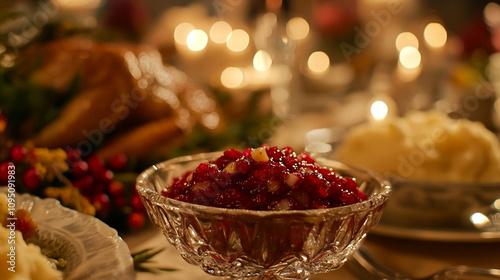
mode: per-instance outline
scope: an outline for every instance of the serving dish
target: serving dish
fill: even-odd
[[[392,196],[388,203],[380,222],[373,232],[386,235],[416,239],[443,241],[493,241],[500,240],[500,183],[462,183],[419,181],[392,177],[388,179],[392,182],[393,189]]]
[[[312,273],[323,273],[340,267],[352,253],[356,250],[368,231],[378,222],[390,192],[390,185],[381,178],[330,160],[317,161],[321,166],[333,168],[342,175],[356,178],[360,189],[369,196],[367,200],[349,205],[324,209],[264,211],[220,208],[187,203],[162,196],[161,192],[173,179],[196,167],[199,163],[218,158],[222,153],[217,152],[176,158],[152,166],[138,176],[136,187],[152,222],[162,230],[167,240],[176,247],[180,254],[188,263],[196,265],[209,274],[236,278],[267,279],[307,279]]]
[[[57,200],[49,198],[45,199],[26,194],[16,194],[16,209],[27,209],[38,226],[37,235],[28,241],[50,252],[54,255],[65,259],[67,263],[63,270],[64,280],[113,280],[130,280],[135,279],[135,274],[132,257],[128,247],[115,230],[96,218],[62,206]]]
[[[381,175],[392,184],[392,193],[380,221],[371,233],[387,236],[432,241],[468,242],[500,241],[500,182],[492,183],[472,183],[444,182],[411,179],[386,173]],[[334,128],[324,128],[309,131],[306,135],[306,143],[305,150],[317,158],[337,159],[336,150],[345,138],[346,131]]]

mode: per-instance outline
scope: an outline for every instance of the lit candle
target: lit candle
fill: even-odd
[[[391,118],[395,116],[397,110],[395,101],[390,97],[386,95],[375,96],[369,103],[370,105],[368,116],[368,121],[378,122],[386,120]]]
[[[325,53],[321,51],[317,51],[310,54],[305,64],[300,69],[305,78],[305,85],[310,91],[317,92],[323,92],[327,91],[333,93],[342,91],[353,79],[355,74],[352,68],[349,64],[345,63],[336,64],[332,65],[329,56]]]
[[[396,70],[396,74],[399,79],[404,82],[409,82],[414,80],[420,75],[421,71],[421,55],[419,51],[415,47],[407,46],[402,49],[399,54],[399,58],[398,65]]]
[[[386,103],[382,101],[378,100],[371,104],[370,111],[372,116],[374,120],[381,120],[385,119],[388,113],[388,107]]]
[[[445,66],[450,61],[445,58],[451,55],[451,52],[445,51],[449,44],[447,45],[448,36],[446,30],[442,24],[434,22],[431,22],[426,25],[423,31],[423,35],[424,41],[429,50],[425,59],[425,72],[429,77],[429,81],[434,79],[434,83],[438,83],[441,81],[435,80],[439,73],[443,71]]]
[[[255,90],[269,89],[279,81],[285,81],[291,79],[288,72],[280,66],[274,66],[264,71],[257,70],[254,66],[249,67],[227,67],[221,72],[219,81],[220,83],[213,86],[222,86],[235,92],[245,91],[247,92]]]
[[[213,85],[220,86],[222,85],[227,88],[237,88],[244,87],[243,80],[238,83],[234,82],[230,82],[228,77],[234,76],[238,69],[245,67],[251,63],[253,58],[250,46],[250,37],[247,32],[242,29],[234,29],[228,22],[207,17],[207,18],[192,19],[198,23],[187,22],[183,22],[177,25],[173,32],[176,48],[179,55],[179,65],[181,69],[188,73],[196,79]],[[223,84],[221,74],[224,71],[225,78]]]

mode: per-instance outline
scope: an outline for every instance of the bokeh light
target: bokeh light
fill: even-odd
[[[399,61],[402,66],[408,69],[414,69],[418,67],[420,65],[421,61],[421,55],[419,51],[414,47],[407,46],[409,47],[404,47],[401,51],[399,55]]]
[[[207,45],[208,41],[208,36],[204,31],[199,29],[195,29],[190,32],[187,37],[186,44],[187,42],[187,47],[192,51],[200,51],[204,49]]]
[[[174,31],[174,39],[177,44],[182,45],[186,45],[187,43],[187,38],[190,32],[194,30],[195,28],[192,24],[184,22],[176,26],[175,30]]]
[[[232,28],[230,24],[224,21],[216,21],[212,26],[210,30],[210,37],[212,41],[218,44],[220,44],[225,43],[228,37],[232,30]]]
[[[4,68],[9,68],[14,66],[15,64],[15,55],[11,54],[6,54],[2,56],[0,60],[0,66]]]
[[[258,71],[264,71],[269,70],[272,64],[272,59],[270,55],[266,51],[260,50],[254,55],[253,60],[253,64],[254,68]]]
[[[202,117],[202,123],[207,127],[211,129],[214,129],[218,127],[220,122],[220,117],[218,113],[216,112],[209,112],[211,113],[204,114]]]
[[[224,69],[221,74],[221,81],[222,85],[228,88],[236,88],[240,87],[243,83],[244,77],[243,71],[239,68],[235,67],[229,67],[225,69]]]
[[[417,49],[419,48],[419,43],[418,39],[413,33],[409,32],[401,32],[397,37],[395,43],[397,50],[400,51],[405,47],[411,46]]]
[[[485,7],[483,12],[484,16],[484,20],[487,25],[491,27],[496,28],[500,26],[500,5],[496,3],[492,2],[489,2]]]
[[[500,199],[496,199],[492,205],[495,209],[500,210]]]
[[[301,40],[305,38],[306,38],[309,33],[310,28],[308,22],[304,19],[300,17],[294,17],[289,20],[286,25],[286,33],[291,39],[296,40]]]
[[[241,29],[234,29],[230,34],[227,39],[227,43],[226,41],[227,46],[231,51],[236,52],[241,52],[245,50],[248,47],[250,39],[248,33],[245,31]]]
[[[478,228],[484,228],[490,226],[491,226],[491,222],[489,218],[482,213],[478,212],[474,213],[470,216],[470,221]]]
[[[330,60],[327,54],[321,51],[316,51],[311,54],[308,59],[307,64],[309,70],[314,73],[319,74],[325,73],[328,69],[330,65]]]
[[[439,48],[444,46],[447,40],[447,34],[446,30],[441,24],[437,23],[430,23],[425,27],[424,32],[424,39],[427,44],[431,47],[435,48]]]
[[[86,9],[93,9],[97,8],[100,4],[101,0],[75,0],[71,1],[63,0],[54,0],[54,4],[58,7],[62,9],[69,9],[73,10]]]
[[[373,102],[370,108],[371,116],[372,114],[373,119],[378,120],[382,120],[386,118],[388,114],[388,109],[389,111],[388,105],[384,102],[380,100],[376,100],[378,101]]]

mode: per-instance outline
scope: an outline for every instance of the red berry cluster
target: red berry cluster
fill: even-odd
[[[172,184],[166,187],[162,194],[167,197],[186,202],[225,208],[235,208],[257,210],[297,210],[327,208],[351,204],[367,199],[365,194],[358,190],[356,181],[351,178],[339,176],[334,170],[320,166],[306,153],[297,154],[289,147],[282,148],[262,146],[256,149],[247,149],[243,151],[229,150],[216,160],[201,164],[193,171],[189,171],[182,176],[173,180]]]
[[[129,229],[135,229],[142,228],[145,224],[146,220],[145,215],[145,209],[139,196],[134,187],[135,182],[123,182],[117,179],[115,175],[127,170],[128,164],[128,160],[127,156],[120,154],[115,155],[107,162],[100,158],[94,155],[84,158],[81,156],[79,151],[73,149],[67,151],[68,155],[68,160],[70,168],[67,175],[72,181],[74,186],[78,188],[81,194],[88,198],[96,210],[96,215],[102,219],[111,223],[111,225],[120,229],[125,221]]]
[[[15,170],[16,170],[16,179],[19,178],[22,180],[15,182],[22,188],[26,189],[26,191],[35,191],[39,186],[41,182],[41,178],[38,170],[34,167],[27,163],[30,156],[28,150],[24,146],[16,144],[10,148],[8,156],[8,160],[0,163],[0,185],[6,185],[8,181],[8,174],[9,166],[15,166],[9,168]]]
[[[81,153],[75,149],[66,150],[67,156],[66,162],[70,168],[61,175],[67,178],[92,205],[96,211],[96,216],[119,230],[142,228],[146,222],[145,209],[135,188],[135,176],[128,176],[133,179],[121,180],[116,176],[128,171],[129,164],[127,156],[120,154],[115,155],[107,162],[96,156],[82,157]],[[44,187],[63,187],[65,182],[55,180],[50,182],[46,181],[35,167],[36,159],[32,152],[21,145],[13,145],[8,151],[7,159],[0,163],[0,185],[7,185],[9,177],[9,169],[15,169],[16,191],[20,193],[30,193],[44,198]]]

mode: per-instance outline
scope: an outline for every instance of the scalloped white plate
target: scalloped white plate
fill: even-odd
[[[62,206],[56,199],[44,199],[26,194],[16,194],[16,209],[28,209],[39,228],[37,236],[32,242],[43,248],[48,249],[67,260],[67,265],[63,271],[64,280],[113,280],[130,280],[135,279],[135,274],[132,257],[129,248],[115,230],[96,218]]]

